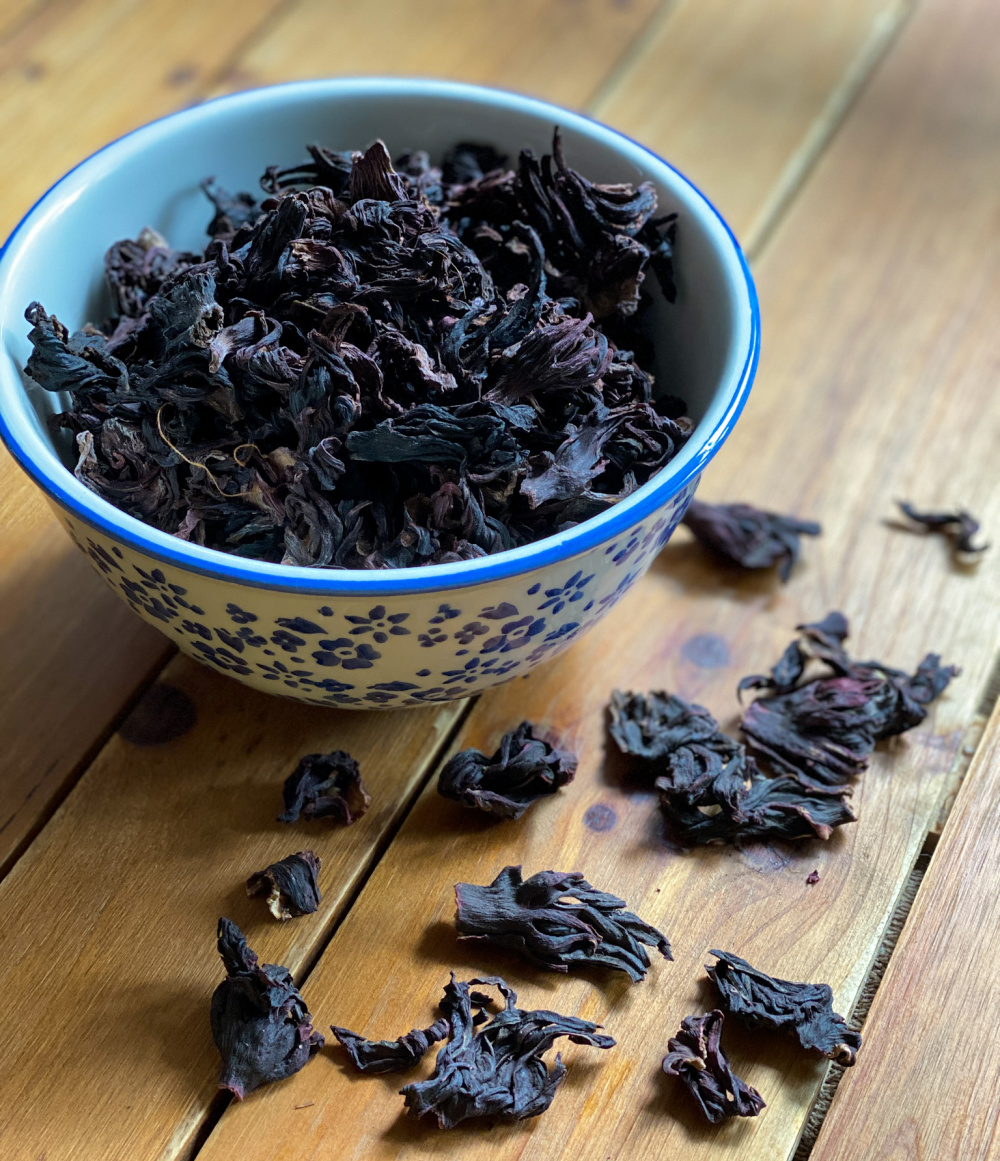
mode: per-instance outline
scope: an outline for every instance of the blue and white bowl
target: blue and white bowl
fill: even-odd
[[[653,153],[610,129],[564,109],[511,93],[436,81],[389,79],[344,79],[290,84],[229,96],[164,118],[114,142],[69,172],[29,211],[0,254],[0,433],[20,464],[43,490],[66,530],[113,590],[189,655],[251,686],[310,702],[360,708],[413,705],[468,696],[526,672],[561,651],[598,621],[640,577],[681,520],[704,468],[733,428],[752,385],[759,347],[759,319],[753,283],[740,249],[718,212],[691,183]],[[309,141],[340,149],[361,147],[382,136],[392,153],[423,147],[434,156],[458,140],[485,140],[514,155],[525,146],[545,153],[558,123],[569,163],[595,181],[653,181],[662,212],[679,211],[676,305],[660,304],[656,322],[660,380],[685,399],[698,427],[681,453],[641,489],[603,515],[524,547],[472,561],[402,570],[347,571],[285,566],[242,559],[176,539],[121,512],[74,478],[67,449],[56,447],[46,429],[46,416],[65,404],[35,386],[22,370],[30,352],[23,309],[35,299],[73,328],[108,313],[102,279],[102,255],[111,242],[153,225],[176,247],[199,249],[210,213],[198,182],[214,173],[227,188],[255,188],[265,165],[295,163]]]

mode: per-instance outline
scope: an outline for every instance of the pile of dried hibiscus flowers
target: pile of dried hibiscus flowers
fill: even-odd
[[[77,440],[76,476],[123,511],[182,539],[258,560],[331,568],[397,568],[470,559],[531,542],[591,517],[628,495],[674,457],[692,429],[684,404],[650,379],[653,353],[646,322],[654,282],[669,300],[675,296],[672,263],[675,215],[659,217],[653,186],[595,185],[565,164],[557,131],[550,157],[522,151],[514,169],[490,146],[459,144],[435,167],[424,152],[406,152],[393,163],[380,140],[362,154],[309,147],[310,160],[264,173],[262,200],[205,183],[216,208],[204,253],[176,251],[152,229],[110,247],[104,264],[114,312],[101,328],[89,324],[73,334],[35,302],[27,310],[33,349],[26,370],[42,388],[68,394],[72,405],[52,420]]]

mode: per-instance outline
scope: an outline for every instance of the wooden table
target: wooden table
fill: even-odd
[[[944,543],[887,527],[897,496],[928,507],[963,503],[1000,539],[1000,68],[1000,8],[991,0],[506,0],[365,0],[7,0],[0,11],[0,229],[9,230],[32,199],[73,162],[133,125],[214,93],[291,78],[346,73],[425,73],[509,86],[587,110],[665,154],[709,193],[737,230],[756,268],[764,319],[763,365],[744,419],[703,482],[707,499],[740,499],[823,520],[791,582],[719,570],[681,533],[626,602],[560,660],[473,703],[392,713],[341,713],[268,700],[180,657],[105,590],[8,457],[0,460],[0,753],[0,1156],[6,1161],[439,1157],[492,1158],[973,1159],[1000,1157],[997,1041],[1000,716],[989,717],[1000,686],[1000,550],[969,570],[952,565]],[[678,851],[663,841],[650,796],[626,794],[606,750],[603,710],[612,687],[671,688],[733,722],[735,678],[771,664],[797,624],[835,608],[849,614],[855,651],[910,668],[931,648],[964,669],[922,727],[880,750],[854,796],[860,819],[826,843]],[[292,968],[316,1019],[390,1037],[429,1016],[448,972],[504,971],[528,1007],[550,1007],[602,1021],[620,1042],[608,1055],[569,1046],[569,1077],[546,1116],[514,1126],[440,1133],[402,1118],[397,1081],[353,1077],[335,1050],[236,1107],[219,1100],[206,1009],[221,972],[212,935],[222,912],[244,925],[261,957]],[[670,933],[675,957],[638,986],[553,975],[454,942],[451,884],[486,880],[506,863],[581,870]],[[769,1102],[761,1117],[709,1128],[658,1064],[682,1017],[707,1003],[702,965],[709,947],[726,947],[785,977],[828,981],[866,1038],[857,1066],[842,1076],[782,1039],[732,1035],[734,1066]],[[359,757],[376,801],[358,826],[308,832],[324,863],[322,911],[281,926],[244,898],[242,879],[300,842],[273,822],[279,786],[301,753],[338,747]],[[488,828],[435,796],[432,774],[450,750],[494,741],[525,716],[561,732],[582,758],[574,784],[515,824]],[[173,717],[149,715],[163,683],[178,690]],[[588,829],[585,812],[598,803],[611,829]],[[683,648],[710,633],[712,650]]]

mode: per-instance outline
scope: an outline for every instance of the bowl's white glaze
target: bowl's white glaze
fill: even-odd
[[[189,654],[253,686],[305,700],[348,706],[403,705],[466,696],[526,671],[562,649],[599,619],[640,577],[681,519],[703,468],[732,429],[752,384],[759,344],[759,318],[752,280],[735,240],[713,207],[686,179],[652,153],[602,125],[554,106],[510,93],[435,81],[388,79],[308,81],[238,94],[171,115],[115,142],[73,169],[35,204],[0,252],[0,435],[45,493],[68,531],[113,589]],[[120,512],[73,477],[46,431],[45,417],[61,405],[22,375],[30,349],[23,309],[36,298],[73,328],[107,313],[101,277],[103,253],[112,242],[151,224],[175,246],[199,249],[210,213],[198,182],[212,173],[228,188],[255,188],[265,165],[296,162],[313,140],[335,149],[358,148],[381,136],[394,154],[410,146],[438,154],[459,139],[485,140],[514,155],[526,145],[539,154],[550,148],[553,125],[560,124],[568,163],[597,181],[653,181],[663,212],[678,210],[677,304],[660,303],[657,320],[658,386],[686,399],[698,425],[688,445],[660,474],[612,510],[562,534],[495,556],[455,564],[379,572],[306,569],[246,560],[180,541]]]

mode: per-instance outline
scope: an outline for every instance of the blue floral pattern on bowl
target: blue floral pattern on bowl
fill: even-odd
[[[318,596],[239,586],[200,574],[173,569],[105,538],[102,534],[60,512],[74,542],[86,553],[107,585],[146,620],[160,628],[188,655],[249,685],[311,703],[356,708],[412,706],[467,697],[524,673],[569,647],[628,592],[675,530],[695,490],[696,479],[649,520],[630,529],[627,536],[598,546],[571,559],[497,582],[449,588],[446,601],[440,592],[397,596],[372,605],[371,599],[338,597],[333,606]]]

